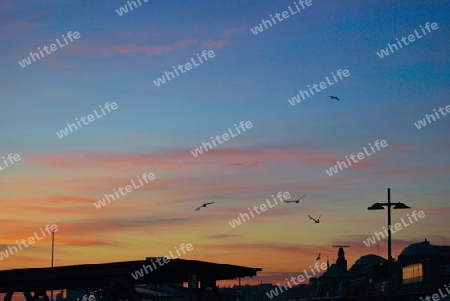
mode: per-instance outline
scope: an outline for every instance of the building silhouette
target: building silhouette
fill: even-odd
[[[439,289],[443,290],[445,285],[450,286],[450,246],[434,246],[426,238],[423,242],[415,243],[408,246],[400,253],[397,260],[392,263],[392,271],[391,280],[393,300],[419,300],[437,293]],[[330,297],[338,297],[351,300],[355,297],[365,297],[374,300],[383,300],[387,293],[388,261],[384,258],[374,254],[367,254],[360,257],[348,271],[344,250],[340,247],[336,263],[331,265],[323,275],[317,278],[311,278],[309,286],[309,297],[321,298]]]

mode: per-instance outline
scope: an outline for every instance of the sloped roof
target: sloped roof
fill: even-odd
[[[429,243],[425,238],[425,241],[418,243],[412,244],[407,247],[401,252],[400,256],[408,256],[429,255],[442,255],[440,251]]]
[[[438,246],[434,245],[434,246],[442,255],[446,257],[450,257],[450,246]]]

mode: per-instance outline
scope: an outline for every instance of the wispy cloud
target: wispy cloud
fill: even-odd
[[[101,48],[102,53],[107,54],[114,52],[123,54],[134,53],[144,53],[150,56],[154,55],[158,55],[164,52],[172,52],[178,49],[182,49],[189,45],[198,43],[197,40],[191,39],[187,39],[189,40],[184,40],[177,42],[172,45],[164,45],[148,46],[144,46],[136,44],[120,45],[113,46],[108,48]]]
[[[187,165],[198,165],[198,160],[190,155],[188,150],[184,151],[177,150],[161,154],[134,154],[130,155],[120,154],[96,153],[78,153],[56,154],[47,154],[35,155],[26,159],[29,162],[37,165],[56,168],[67,169],[80,169],[86,167],[99,168],[107,170],[125,168],[132,166],[145,166],[181,168]],[[244,169],[254,168],[264,166],[268,166],[278,162],[294,161],[304,163],[337,163],[326,155],[322,155],[317,152],[307,152],[299,148],[273,148],[268,150],[248,149],[230,149],[214,150],[205,154],[204,165],[218,165],[222,167],[240,167]],[[365,163],[371,166],[375,163]],[[248,158],[254,158],[250,162]]]
[[[412,146],[408,146],[404,145],[402,146],[394,146],[394,149],[398,151],[409,150],[414,148]]]
[[[12,23],[1,26],[0,25],[0,29],[13,29],[11,30],[18,29],[29,29],[38,28],[44,26],[43,24],[26,22],[22,21],[18,21],[16,22],[12,22]],[[5,4],[0,3],[0,6]],[[10,6],[5,6],[8,7],[12,7]]]
[[[205,43],[204,41],[203,46],[210,49],[213,48],[220,48],[224,47],[227,43],[227,40],[221,40],[216,42],[211,40],[206,42]]]
[[[233,238],[237,238],[242,237],[241,235],[233,234],[215,234],[211,235],[208,235],[202,236],[209,239],[217,239],[219,240]]]
[[[232,29],[228,29],[223,32],[222,36],[226,38],[230,38],[231,35],[235,33],[239,33],[244,31],[246,29],[244,28],[230,28]]]

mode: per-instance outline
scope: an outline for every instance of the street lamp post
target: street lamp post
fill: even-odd
[[[387,191],[388,193],[388,202],[386,203],[376,203],[369,207],[368,206],[368,210],[384,210],[385,205],[388,209],[388,277],[387,281],[388,289],[387,300],[389,301],[391,297],[391,273],[392,275],[391,266],[392,261],[391,242],[391,207],[394,206],[393,209],[408,209],[412,208],[408,206],[403,203],[399,202],[395,203],[391,203],[390,193],[390,189],[389,187]]]
[[[52,230],[52,261],[51,265],[52,269],[54,265],[54,236],[55,232],[56,231]],[[53,301],[53,288],[51,291],[51,297],[50,301]]]
[[[52,230],[52,265],[51,265],[53,269],[54,263],[54,236],[55,232],[56,231]]]

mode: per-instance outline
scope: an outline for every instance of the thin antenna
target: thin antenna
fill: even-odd
[[[380,253],[380,251],[379,240],[377,243],[378,253],[378,257]]]

